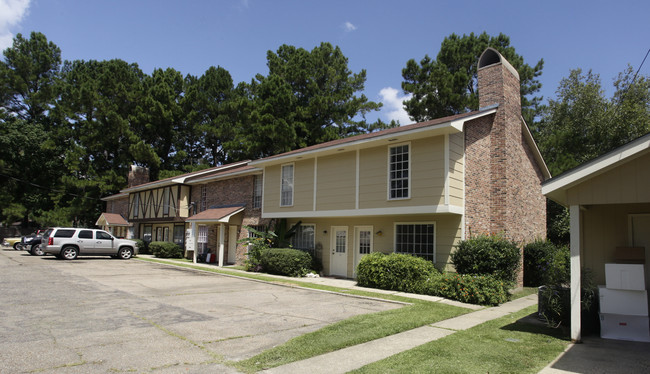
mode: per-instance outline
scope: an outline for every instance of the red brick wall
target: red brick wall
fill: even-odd
[[[537,238],[546,238],[546,208],[545,199],[541,192],[541,184],[543,176],[523,135],[522,128],[519,79],[502,62],[479,69],[478,75],[479,105],[483,108],[498,104],[497,112],[491,116],[481,118],[466,124],[465,131],[466,172],[465,177],[466,190],[465,227],[467,236],[488,233],[502,233],[507,237],[523,245]]]
[[[128,218],[128,197],[124,197],[119,199],[107,201],[106,212],[109,213],[121,214],[124,218]]]
[[[234,205],[240,204],[246,206],[242,224],[238,229],[238,240],[248,237],[248,231],[242,226],[247,226],[268,224],[268,219],[261,219],[261,208],[253,208],[253,199],[254,175],[212,182],[207,184],[207,199],[206,208],[217,206]],[[242,244],[237,244],[236,263],[239,265],[243,264],[246,258],[246,246]],[[201,185],[193,185],[191,193],[191,201],[196,202],[196,206],[200,208],[201,190]],[[209,230],[209,248],[216,248],[217,238],[218,226],[211,226]],[[228,249],[228,225],[225,226],[225,248]],[[191,211],[190,216],[195,213]],[[223,259],[226,260],[227,256]]]

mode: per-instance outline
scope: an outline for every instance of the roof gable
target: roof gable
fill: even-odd
[[[650,133],[649,133],[631,142],[613,150],[597,158],[565,172],[547,181],[542,184],[542,193],[549,198],[563,205],[567,205],[567,198],[566,193],[568,189],[590,180],[606,172],[629,162],[650,152]]]

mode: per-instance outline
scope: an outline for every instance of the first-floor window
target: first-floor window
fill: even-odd
[[[315,247],[315,225],[311,224],[301,224],[296,230],[294,235],[291,240],[292,247],[294,248],[308,251],[313,254]]]
[[[142,239],[147,242],[151,242],[152,240],[152,226],[144,226]]]
[[[183,246],[184,238],[184,226],[180,225],[175,225],[174,227],[173,238],[173,242],[178,245],[182,247]]]
[[[395,224],[395,252],[398,253],[408,254],[424,258],[435,263],[435,232],[433,223],[417,223],[415,224]]]
[[[208,239],[208,227],[203,225],[198,227],[198,239],[197,241],[198,245],[199,253],[205,253],[207,249]]]

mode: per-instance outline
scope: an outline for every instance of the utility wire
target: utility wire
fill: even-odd
[[[32,182],[23,179],[17,178],[0,172],[0,176],[14,180],[21,183],[28,184],[35,187],[53,192],[57,192],[77,197],[96,201],[100,201],[101,199],[81,195],[64,191],[66,190],[59,190],[44,186],[36,184]]]

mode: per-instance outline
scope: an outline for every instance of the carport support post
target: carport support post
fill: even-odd
[[[191,222],[191,238],[193,238],[192,242],[193,252],[193,263],[196,264],[197,262],[197,251],[198,247],[197,232],[197,226],[196,222]]]
[[[219,267],[223,267],[224,253],[224,248],[225,238],[224,240],[225,232],[225,226],[222,222],[219,226]]]
[[[581,270],[580,259],[581,237],[581,211],[579,205],[570,205],[570,276],[571,286],[570,291],[571,295],[570,310],[571,336],[572,341],[577,342],[581,342]]]

